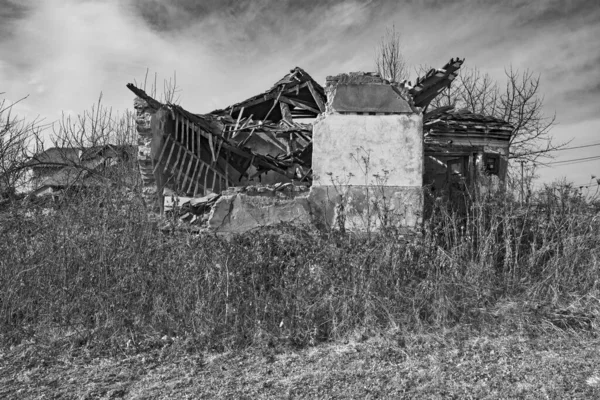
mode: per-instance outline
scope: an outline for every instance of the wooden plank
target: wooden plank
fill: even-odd
[[[247,152],[239,149],[234,145],[232,145],[225,141],[224,146],[224,147],[237,155],[244,157],[249,159],[252,158],[252,154],[250,154]],[[201,135],[199,136],[205,137],[209,141],[211,137],[212,139],[212,134],[206,132],[201,128],[195,124],[193,120],[192,121],[195,130]]]
[[[269,93],[255,99],[245,102],[243,102],[243,105],[233,106],[232,109],[232,113],[239,110],[243,107],[247,108],[267,101],[271,99],[276,97],[276,93]]]
[[[213,136],[211,134],[209,137],[209,145],[212,157],[213,164],[214,163],[216,162],[216,158],[214,146]]]
[[[227,149],[226,151],[225,160],[226,161],[225,166],[226,164],[225,173],[225,187],[228,188],[229,176],[228,169],[229,171],[229,157],[230,153]]]
[[[287,152],[287,146],[283,143],[278,140],[273,133],[267,130],[266,130],[262,132],[266,137],[268,142],[274,145],[280,149],[285,152]]]
[[[166,162],[165,165],[168,166],[169,164],[175,148],[175,143],[171,137],[169,135],[165,143],[165,147],[167,142],[167,141],[171,141],[171,148]]]
[[[308,81],[301,84],[296,85],[284,91],[284,93],[293,93],[295,92],[296,94],[303,88],[308,86]]]
[[[223,173],[222,173],[211,167],[209,166],[211,165],[207,163],[199,157],[191,152],[190,150],[186,149],[178,142],[174,142],[179,148],[179,149],[184,151],[184,153],[194,158],[199,160],[213,170],[214,170],[215,173],[221,176],[224,176]]]
[[[293,122],[293,120],[291,112],[288,104],[283,102],[279,102],[281,112],[283,121],[289,124]]]
[[[204,169],[204,163],[201,162],[199,172],[196,178],[194,192],[193,196],[195,197],[198,193],[199,178],[201,177],[203,169]]]
[[[190,193],[190,189],[191,190],[196,177],[197,176],[199,163],[198,159],[194,160],[189,164],[195,164],[194,167],[192,174],[190,178],[190,181],[186,191],[186,193]]]
[[[273,105],[271,107],[268,112],[263,119],[264,120],[268,120],[268,118],[275,107],[278,103],[283,91],[280,91],[277,97],[274,101]]]
[[[213,193],[215,192],[215,188],[217,180],[217,178],[216,174],[213,173],[213,181],[211,187],[213,189],[211,189]]]
[[[185,124],[185,135],[184,148],[188,149],[188,146],[191,146],[192,140],[192,133],[190,127],[190,123],[189,119],[186,119]],[[189,179],[188,176],[191,167],[193,163],[193,157],[190,157],[187,168],[185,173],[184,178]],[[182,171],[185,167],[184,164],[183,166],[182,164]],[[193,147],[190,148],[193,150]],[[185,162],[185,158],[184,156],[184,160]]]
[[[320,96],[317,92],[312,83],[313,82],[308,81],[308,87],[312,96],[314,99],[320,111],[323,112],[325,111],[325,106]]]
[[[166,147],[166,145],[169,137],[167,136],[163,136],[164,138],[164,140],[160,155],[159,156],[156,161],[156,165],[155,165],[153,170],[153,174],[156,173],[157,170],[166,152],[167,145]]]
[[[195,153],[196,139],[196,135],[194,130],[192,128],[191,133],[191,149],[189,149],[193,152],[191,153]]]
[[[216,151],[216,154],[217,158],[213,163],[213,168],[215,164],[216,166],[216,160],[218,160],[223,142],[223,140],[218,140],[218,147]],[[227,170],[227,168],[224,169]]]
[[[194,157],[190,157],[190,160],[189,160],[187,169],[185,175],[188,179],[192,179],[190,178],[189,177],[189,173],[193,164],[194,164]]]
[[[203,195],[206,196],[207,194],[207,183],[208,173],[210,169],[208,165],[207,166],[204,177],[204,183],[203,185],[204,191]],[[214,177],[214,172],[213,175]]]
[[[312,112],[316,114],[320,114],[320,111],[301,102],[297,100],[294,100],[284,96],[281,96],[279,100],[279,101],[287,103],[301,109],[306,110]]]
[[[236,137],[238,133],[245,129],[249,128],[248,126],[252,120],[253,115],[252,113],[240,127],[236,129],[232,129],[232,127],[230,127],[229,132],[231,134],[230,138],[235,138],[235,135]]]
[[[242,107],[238,115],[238,116],[235,126],[234,130],[237,130],[240,121],[243,113],[244,111],[244,107]]]
[[[182,139],[181,141],[184,146],[184,147],[188,148],[189,144],[189,132],[190,128],[189,127],[189,123],[190,123],[188,119],[185,119],[184,123]]]
[[[250,133],[243,141],[238,144],[238,147],[241,147],[245,145],[252,136],[254,133],[256,128],[252,128],[251,132]]]
[[[198,131],[199,129],[192,121],[192,129],[194,136],[196,139],[196,145],[193,151],[198,157],[200,157],[201,151],[201,136],[198,135]]]
[[[180,121],[180,116],[179,114],[175,114],[175,128],[173,134],[174,138],[177,139],[177,132],[179,127]]]
[[[176,161],[173,165],[179,170],[179,173],[176,179],[176,182],[179,186],[180,178],[183,169],[183,165],[177,166],[180,164],[180,160],[182,164],[185,159],[186,155],[185,151],[182,152],[184,149],[183,145],[182,147],[178,142],[179,146],[178,156]],[[182,154],[183,154],[183,159],[182,161],[181,155]]]

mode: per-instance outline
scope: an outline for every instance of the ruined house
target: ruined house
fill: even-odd
[[[53,147],[35,154],[26,164],[31,173],[31,196],[35,197],[55,194],[67,188],[80,187],[89,187],[104,184],[98,178],[108,170],[106,169],[128,160],[135,153],[130,145],[114,145],[108,144],[85,147]]]
[[[189,212],[184,214],[183,219],[202,223],[216,231],[238,232],[284,221],[293,221],[360,230],[376,228],[393,215],[397,225],[408,229],[416,227],[422,219],[424,184],[439,193],[484,181],[483,177],[496,176],[495,185],[501,185],[505,178],[508,159],[508,147],[513,128],[502,120],[446,108],[428,110],[430,102],[451,84],[464,60],[452,59],[443,68],[429,71],[414,84],[390,82],[373,73],[351,73],[328,77],[326,88],[322,87],[300,68],[295,68],[265,92],[229,107],[206,114],[194,114],[175,104],[162,104],[131,84],[126,85],[134,94],[139,138],[138,160],[148,196],[157,198],[162,212],[165,189],[177,194]],[[300,123],[305,118],[313,119],[311,124]]]

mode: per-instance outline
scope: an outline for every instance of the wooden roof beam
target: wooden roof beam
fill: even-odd
[[[312,112],[316,114],[320,114],[320,111],[308,105],[304,104],[304,102],[298,100],[294,100],[284,96],[280,96],[280,101],[294,106],[301,109]]]

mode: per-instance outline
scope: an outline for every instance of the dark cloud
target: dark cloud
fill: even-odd
[[[29,5],[25,3],[11,0],[0,0],[0,39],[5,40],[14,34],[14,28],[19,21],[25,18],[30,10]]]
[[[520,27],[532,29],[542,26],[549,26],[559,24],[571,25],[577,28],[577,24],[586,23],[599,20],[600,16],[600,8],[596,0],[572,0],[568,1],[560,0],[548,0],[544,1],[539,1],[515,4],[513,11],[517,13],[518,17],[516,21],[515,27]]]
[[[193,0],[133,0],[132,4],[134,9],[146,22],[151,28],[161,32],[175,32],[187,29],[189,25],[204,21],[211,18],[216,18],[223,23],[234,22],[245,22],[250,24],[248,31],[253,31],[252,24],[262,24],[264,29],[277,28],[285,21],[303,22],[296,27],[310,29],[318,19],[314,16],[322,16],[334,7],[344,3],[343,0],[312,1],[272,0],[245,1],[231,0],[204,0],[200,2]],[[238,26],[231,26],[234,31]],[[372,1],[364,1],[365,5]]]
[[[568,123],[584,120],[597,118],[600,113],[600,104],[597,99],[600,99],[600,79],[596,79],[585,85],[568,89],[563,92],[547,105],[557,107],[557,114],[561,122]]]

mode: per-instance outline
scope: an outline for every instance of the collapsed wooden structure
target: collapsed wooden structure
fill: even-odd
[[[243,186],[258,180],[264,184],[312,181],[312,125],[299,123],[297,119],[314,118],[328,111],[327,96],[324,89],[303,70],[297,66],[265,92],[223,109],[206,114],[194,114],[177,105],[169,103],[163,104],[132,84],[126,86],[137,96],[136,103],[138,132],[140,137],[138,158],[145,185],[155,185],[160,199],[165,187],[169,187],[180,195],[197,197],[221,192],[232,186]],[[433,175],[433,183],[443,186],[441,167],[447,181],[454,172],[474,177],[473,169],[478,165],[487,162],[490,167],[495,156],[504,158],[486,170],[492,173],[504,173],[512,127],[503,121],[473,114],[456,112],[446,108],[426,112],[431,101],[450,85],[465,60],[451,59],[442,69],[433,69],[417,80],[414,86],[407,82],[386,82],[398,96],[408,101],[412,110],[424,111],[425,157],[434,167],[429,169]],[[494,156],[484,159],[483,154],[494,146],[501,148]],[[376,105],[368,114],[382,114]],[[432,180],[425,171],[425,184]],[[458,158],[461,168],[455,167]],[[373,74],[373,79],[383,80]]]
[[[324,108],[324,90],[309,75],[299,68],[295,68],[268,91],[227,108],[202,115],[194,114],[175,104],[162,104],[132,84],[126,85],[138,98],[138,132],[145,139],[138,144],[142,147],[140,167],[146,184],[156,183],[160,192],[166,185],[182,195],[194,196],[220,192],[231,186],[242,185],[255,178],[262,178],[266,183],[292,181],[311,182],[311,151],[312,129],[311,125],[294,122],[293,118],[315,118]]]

